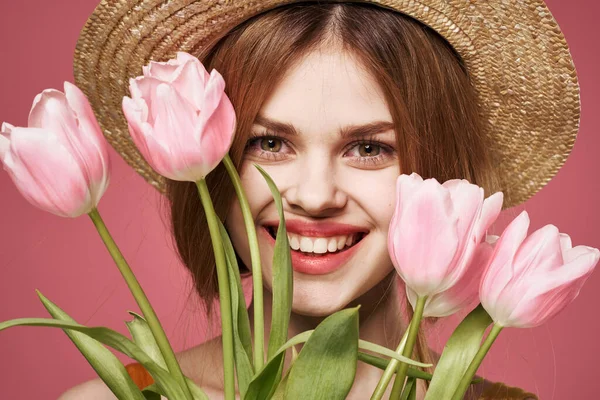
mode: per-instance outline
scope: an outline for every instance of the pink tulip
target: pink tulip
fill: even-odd
[[[36,207],[62,217],[76,217],[88,213],[97,206],[108,185],[110,164],[106,143],[87,99],[80,89],[68,82],[64,82],[64,93],[53,89],[47,89],[35,97],[28,119],[28,127],[16,127],[7,123],[2,124],[0,135],[0,160],[21,194]]]
[[[529,222],[528,212],[524,211],[509,224],[498,241],[480,284],[480,295],[481,303],[496,324],[505,327],[534,327],[544,323],[559,312],[577,297],[582,286],[593,271],[600,258],[600,251],[595,248],[581,245],[573,248],[569,235],[559,232],[556,226],[549,224],[539,229],[527,237]]]
[[[436,179],[422,179],[418,174],[414,173],[409,176],[404,174],[398,177],[396,186],[397,192],[396,207],[390,225],[388,235],[388,248],[391,259],[397,271],[406,284],[419,296],[430,296],[450,289],[465,273],[472,259],[475,249],[481,242],[490,225],[495,221],[501,210],[503,198],[502,192],[498,192],[484,200],[484,192],[482,188],[465,180],[453,179],[440,184]]]
[[[177,59],[172,59],[165,63],[153,62],[143,68],[143,75],[130,80],[130,90],[132,97],[123,97],[123,110],[128,123],[130,133],[134,142],[142,155],[155,171],[172,180],[196,182],[203,179],[219,164],[230,148],[235,128],[236,119],[233,106],[224,91],[225,83],[221,75],[214,69],[209,75],[200,61],[195,57],[184,52],[177,52]]]
[[[479,286],[484,270],[488,263],[489,259],[493,253],[494,245],[499,237],[495,235],[487,235],[486,239],[476,248],[473,258],[466,271],[459,281],[449,289],[427,298],[424,309],[423,317],[445,317],[453,314],[479,300]],[[411,305],[415,308],[417,300],[417,295],[410,287],[406,286],[407,296]]]

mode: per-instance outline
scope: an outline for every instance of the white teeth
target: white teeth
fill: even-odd
[[[345,244],[346,246],[350,246],[351,245],[353,241],[354,235],[348,235]]]
[[[330,238],[327,244],[327,251],[332,252],[333,252],[337,251],[338,247],[337,246],[337,239],[335,238]]]
[[[338,236],[340,237],[337,237],[337,249],[340,250],[344,248],[345,246],[346,241],[346,237],[342,236]]]
[[[358,237],[358,234],[344,235],[325,238],[309,237],[299,235],[292,233],[288,233],[288,239],[290,246],[293,250],[299,250],[303,252],[310,252],[318,254],[323,254],[329,252],[333,253],[353,245],[356,241]]]
[[[299,250],[300,248],[300,242],[297,236],[295,235],[294,235],[290,237],[289,238],[290,247],[294,250]]]
[[[313,248],[313,252],[318,254],[322,254],[327,252],[327,239],[323,238],[318,238],[314,241]]]
[[[313,241],[307,237],[302,237],[300,241],[300,250],[303,252],[313,252]]]

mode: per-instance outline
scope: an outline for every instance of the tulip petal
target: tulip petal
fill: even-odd
[[[563,252],[564,260],[564,264],[567,264],[571,262],[582,255],[583,255],[590,252],[594,252],[596,249],[591,247],[582,245],[579,245],[575,247],[570,249],[568,249],[564,254]]]
[[[566,283],[573,282],[585,276],[588,276],[594,269],[600,257],[600,250],[586,246],[577,246],[578,254],[568,263],[552,271],[544,271],[537,270],[531,276],[532,282],[529,292],[536,296],[542,293],[546,293]]]
[[[28,127],[47,129],[51,131],[60,132],[67,132],[76,137],[77,126],[76,115],[70,107],[64,93],[53,89],[47,89],[37,95],[32,108],[29,114],[28,121]]]
[[[431,317],[445,317],[451,315],[472,304],[478,299],[480,280],[493,252],[493,245],[484,241],[477,248],[467,269],[459,281],[450,288],[429,298],[424,311],[424,316]]]
[[[195,112],[192,105],[183,98],[171,85],[164,83],[157,87],[156,104],[156,119],[153,128],[153,137],[163,148],[168,149],[171,155],[171,162],[174,170],[183,171],[189,171],[193,169],[193,165],[201,163],[204,149],[194,136],[194,127],[195,123],[194,118]]]
[[[78,145],[83,161],[87,167],[87,171],[90,175],[90,189],[94,199],[94,203],[98,203],[108,186],[110,174],[110,161],[107,144],[91,107],[83,92],[75,85],[68,82],[64,82],[65,96],[70,107],[74,112],[77,118],[80,140]]]
[[[561,311],[577,297],[583,285],[592,273],[600,258],[600,252],[596,249],[591,248],[569,263],[551,272],[537,273],[531,276],[526,293],[519,297],[519,301],[503,325],[526,328],[541,325]]]
[[[476,240],[476,230],[482,210],[484,198],[483,188],[476,185],[471,184],[466,180],[452,180],[444,182],[443,186],[448,190],[452,199],[452,203],[454,214],[457,218],[458,222],[457,229],[457,236],[459,240],[459,245],[452,263],[452,269],[448,271],[446,285],[440,287],[439,290],[443,291],[454,285],[461,277],[469,263],[477,246],[480,242]]]
[[[415,172],[409,175],[403,174],[399,175],[396,181],[396,210],[399,210],[403,208],[404,204],[407,204],[410,198],[418,191],[421,186],[423,182],[423,178]]]
[[[152,167],[156,171],[161,175],[170,179],[180,181],[189,181],[186,178],[185,171],[181,171],[173,168],[173,156],[169,148],[165,148],[161,143],[158,143],[153,135],[146,136],[145,145],[147,146],[149,154],[149,159],[147,160]]]
[[[161,81],[172,82],[177,70],[180,66],[178,64],[171,62],[157,62],[151,60],[147,66],[143,66],[143,75],[146,77],[150,77],[155,78]]]
[[[141,116],[141,121],[146,122],[153,126],[154,124],[157,113],[156,94],[158,86],[162,83],[160,80],[150,77],[139,77],[130,80],[130,90],[132,97],[130,97],[138,103],[138,108],[144,112]],[[145,111],[142,107],[142,102],[146,107]]]
[[[151,159],[151,155],[146,144],[146,137],[152,135],[152,127],[143,119],[144,109],[148,110],[145,103],[142,99],[135,100],[125,96],[122,102],[122,106],[123,112],[127,121],[130,134],[134,143],[144,158],[148,161]]]
[[[28,118],[28,126],[31,127],[44,129],[51,134],[55,136],[78,162],[82,167],[88,186],[91,185],[91,169],[87,164],[88,154],[82,154],[82,151],[85,147],[85,138],[83,138],[78,126],[77,116],[68,104],[65,94],[59,91],[52,89],[46,89],[37,96]]]
[[[551,271],[561,266],[563,262],[559,232],[556,226],[549,224],[537,230],[527,237],[521,245],[515,255],[512,266],[513,281],[520,282],[522,277],[527,276],[530,271]]]
[[[459,244],[457,233],[457,217],[452,214],[450,194],[434,180],[425,180],[420,190],[402,210],[397,221],[398,225],[394,228],[390,228],[391,240],[395,254],[392,254],[392,260],[401,277],[419,296],[430,295],[437,292],[439,287],[445,283],[445,279]]]
[[[189,53],[182,51],[178,51],[176,55],[176,61],[180,64],[186,63],[188,61],[200,62],[198,58]]]
[[[173,85],[177,90],[184,98],[198,110],[204,111],[205,74],[206,72],[202,64],[196,59],[187,62],[181,66],[181,69],[173,81]]]
[[[214,69],[211,72],[210,77],[207,83],[204,94],[203,107],[200,111],[196,132],[198,132],[201,141],[202,143],[204,133],[209,122],[213,114],[218,108],[221,103],[221,97],[226,96],[224,92],[225,87],[225,83],[219,72]]]
[[[494,317],[495,305],[498,304],[499,298],[510,281],[512,277],[512,270],[510,266],[519,247],[526,237],[529,224],[529,216],[525,210],[508,225],[498,240],[495,246],[491,261],[486,270],[480,284],[480,299],[483,306],[493,319]]]
[[[469,183],[465,180],[461,180],[447,188],[451,196],[454,213],[458,217],[458,226],[459,238],[470,239],[476,223],[480,215],[484,200],[482,188]],[[466,246],[463,240],[462,246]],[[447,182],[442,185],[445,186]]]
[[[0,130],[0,161],[4,160],[5,155],[9,149],[11,132],[14,126],[8,123],[3,122]]]
[[[571,239],[569,235],[565,233],[560,233],[560,237],[561,249],[563,257],[563,264],[568,262],[566,259],[566,253],[570,251],[572,248],[572,243]]]
[[[221,99],[221,103],[211,117],[202,136],[201,146],[205,150],[204,160],[210,172],[218,165],[227,153],[232,143],[234,135],[236,120],[235,109],[225,94]]]
[[[496,192],[484,200],[480,218],[477,226],[475,230],[476,240],[479,243],[485,236],[487,231],[490,227],[497,219],[502,209],[503,202],[504,196],[502,192]]]
[[[36,128],[14,128],[12,133],[10,150],[6,154],[4,161],[4,167],[8,172],[20,193],[32,204],[44,210],[63,217],[76,217],[89,212],[94,207],[84,174],[78,162],[56,137],[50,132],[44,129]]]

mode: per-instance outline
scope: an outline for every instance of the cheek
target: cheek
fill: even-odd
[[[266,181],[259,171],[255,168],[253,164],[249,162],[244,162],[240,175],[241,183],[247,198],[251,212],[255,221],[260,211],[268,205],[272,200],[272,196]],[[265,170],[272,178],[272,174],[266,169]]]
[[[396,195],[395,184],[397,176],[394,171],[383,171],[378,176],[377,173],[365,174],[354,174],[351,178],[353,182],[351,192],[353,197],[360,206],[369,216],[377,226],[377,228],[387,230],[393,214],[395,206],[395,199]]]

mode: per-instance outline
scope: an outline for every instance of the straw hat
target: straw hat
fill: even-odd
[[[367,2],[404,13],[433,28],[449,42],[465,62],[488,119],[488,132],[493,136],[496,150],[500,156],[499,167],[506,207],[522,203],[542,188],[557,172],[564,163],[574,144],[580,119],[579,87],[575,69],[564,37],[546,5],[540,0],[493,0],[483,1],[451,0],[372,0]],[[121,106],[123,96],[128,95],[128,79],[142,74],[142,67],[151,60],[162,61],[175,57],[177,50],[195,54],[205,44],[253,16],[278,6],[296,2],[291,0],[139,0],[103,0],[86,23],[77,43],[74,59],[75,82],[88,97],[109,142],[136,171],[161,192],[165,190],[165,179],[155,173],[138,152],[130,137]]]

